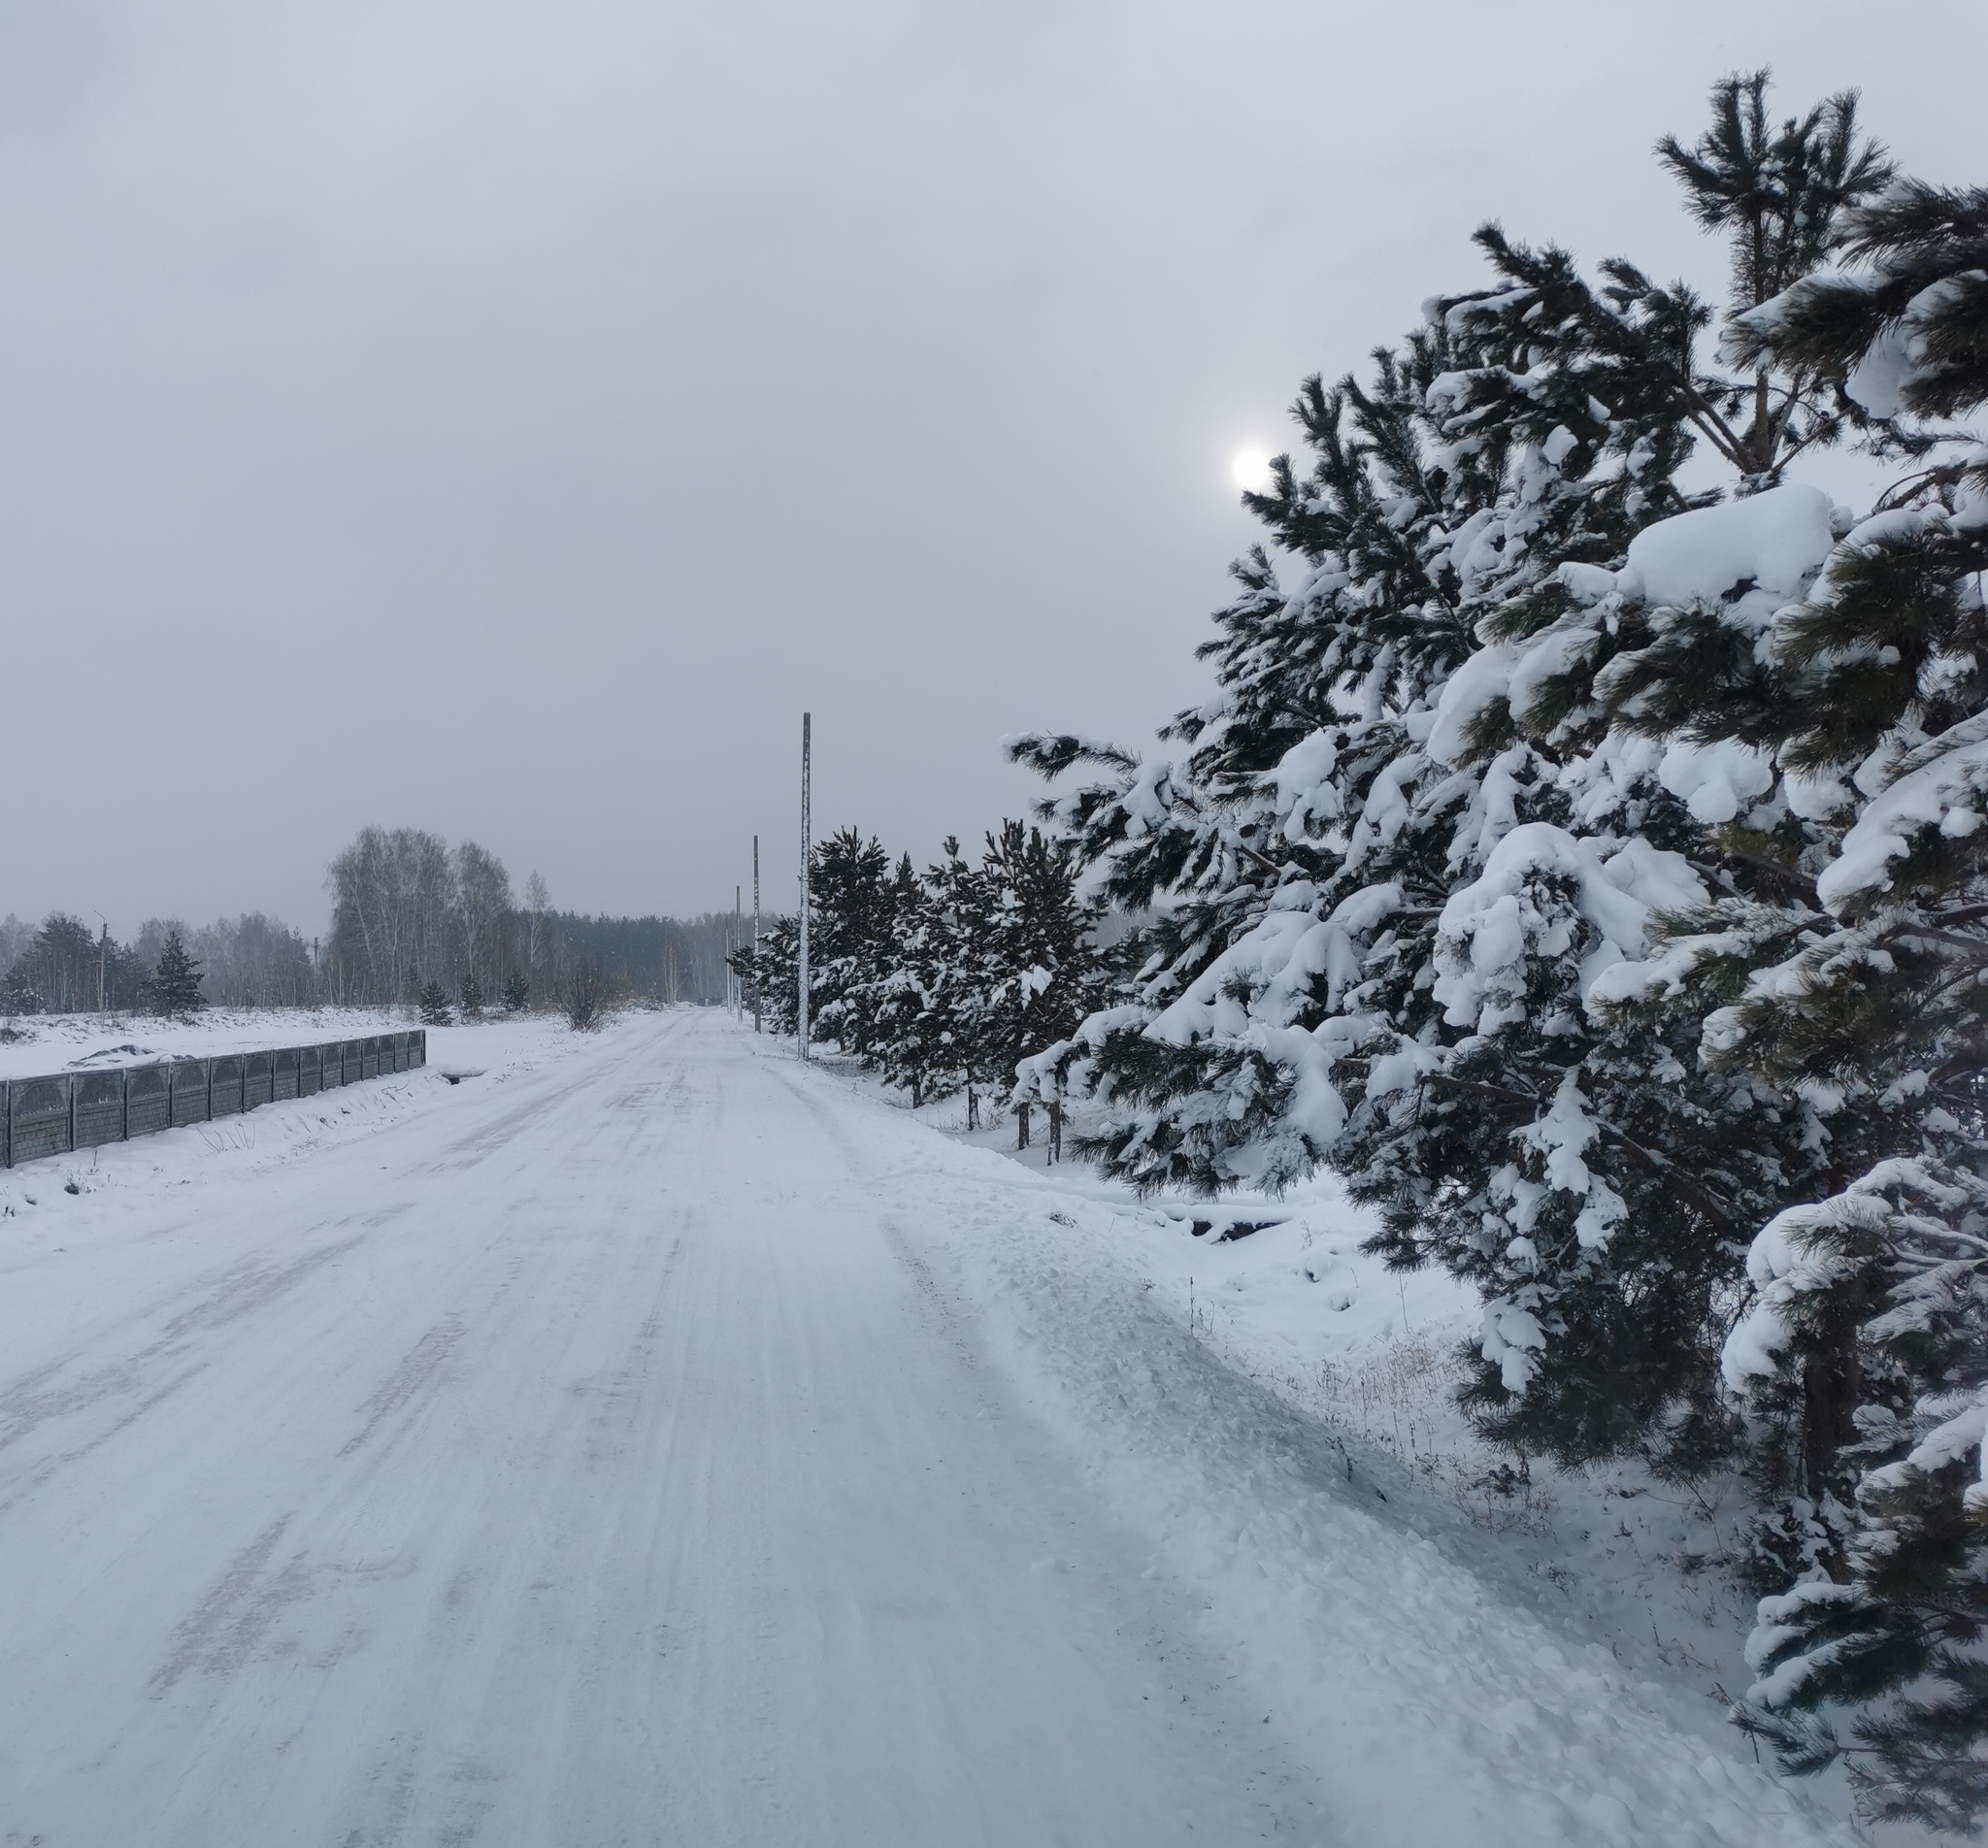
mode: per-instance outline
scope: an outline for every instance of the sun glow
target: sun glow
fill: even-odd
[[[1269,487],[1272,479],[1271,459],[1264,451],[1252,448],[1239,452],[1232,464],[1232,473],[1237,483],[1243,489],[1260,492]]]

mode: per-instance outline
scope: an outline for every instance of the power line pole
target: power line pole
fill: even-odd
[[[798,953],[797,1029],[799,1058],[805,1062],[810,1056],[810,880],[812,850],[812,713],[804,712],[802,739],[801,809],[802,843]]]
[[[740,978],[728,956],[727,963],[728,984],[731,989],[732,1008],[736,1019],[743,1016],[743,989]],[[743,933],[741,920],[742,912],[741,887],[735,883],[735,905],[731,932],[733,953],[740,945]]]
[[[754,894],[752,945],[754,952],[752,993],[753,1001],[754,1028],[756,1034],[762,1032],[761,986],[757,957],[760,930],[760,889],[759,838],[755,834],[752,844],[752,879]]]
[[[108,938],[108,922],[99,912],[102,929],[100,943],[100,957],[98,1012],[101,1016],[106,1010]]]

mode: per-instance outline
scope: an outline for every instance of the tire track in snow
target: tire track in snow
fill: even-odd
[[[323,1269],[363,1241],[356,1237],[305,1253],[287,1265],[250,1264],[234,1268],[201,1304],[169,1319],[159,1336],[119,1361],[62,1378],[79,1357],[72,1355],[39,1368],[0,1391],[0,1457],[50,1427],[115,1404],[116,1416],[53,1452],[17,1467],[0,1494],[1,1514],[73,1466],[96,1453],[198,1379],[213,1363],[213,1356],[198,1352],[196,1337],[248,1319],[282,1303]]]
[[[436,1375],[463,1336],[463,1324],[452,1314],[428,1330],[387,1380],[370,1397],[361,1409],[365,1422],[337,1453],[342,1459],[358,1450],[389,1417],[405,1409],[415,1397],[431,1387]]]
[[[149,1685],[154,1698],[162,1695],[213,1650],[238,1661],[246,1656],[286,1601],[292,1601],[301,1589],[296,1586],[297,1562],[272,1586],[257,1590],[257,1583],[293,1517],[287,1513],[274,1521],[233,1558],[224,1573],[201,1604],[184,1619],[175,1632],[173,1652],[152,1676]]]

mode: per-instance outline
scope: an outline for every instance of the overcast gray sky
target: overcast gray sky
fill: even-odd
[[[691,911],[728,905],[755,829],[766,839],[769,904],[791,892],[799,711],[815,712],[818,823],[857,822],[923,858],[948,830],[972,838],[1034,793],[995,749],[1003,732],[1046,723],[1137,740],[1207,684],[1191,654],[1250,529],[1228,471],[1238,449],[1287,446],[1285,408],[1305,372],[1342,372],[1411,323],[1423,297],[1477,279],[1466,235],[1483,217],[1717,287],[1718,254],[1683,219],[1647,151],[1662,131],[1697,134],[1716,76],[1772,61],[1788,110],[1847,84],[1909,170],[1979,183],[1988,7],[1929,0],[1888,14],[1838,3],[1440,5],[902,0],[646,0],[68,1],[0,10],[0,504],[8,800],[0,911],[103,910],[121,934],[149,914],[265,910],[320,929],[324,862],[367,821],[472,836],[581,909]]]

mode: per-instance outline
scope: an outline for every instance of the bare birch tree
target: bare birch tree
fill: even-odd
[[[456,941],[460,956],[454,975],[474,975],[485,994],[496,995],[508,972],[504,969],[506,925],[514,906],[510,876],[501,860],[475,842],[463,842],[452,852],[450,860]]]
[[[524,970],[528,982],[535,991],[545,992],[550,985],[544,964],[547,949],[547,915],[551,906],[547,883],[536,869],[528,875],[524,890]]]
[[[454,893],[449,851],[443,838],[419,830],[366,828],[333,860],[326,880],[334,901],[330,961],[337,969],[341,992],[348,1001],[376,1004],[412,1001],[422,979],[450,978],[454,973]]]

